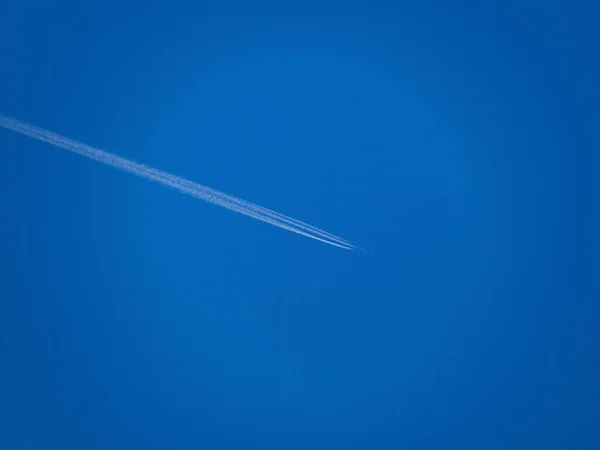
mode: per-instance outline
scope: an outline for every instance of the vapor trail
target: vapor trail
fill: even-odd
[[[27,136],[65,149],[122,170],[171,187],[194,197],[214,204],[278,227],[337,247],[349,250],[355,250],[355,246],[346,240],[313,226],[293,218],[269,209],[182,178],[120,157],[116,155],[86,145],[52,132],[0,114],[0,126]]]

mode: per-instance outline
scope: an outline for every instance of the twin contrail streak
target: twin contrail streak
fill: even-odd
[[[0,114],[0,126],[38,140],[70,151],[130,173],[134,174],[176,189],[191,196],[251,217],[289,231],[347,250],[356,250],[355,246],[348,241],[321,229],[280,213],[244,200],[151,167],[125,159],[111,153],[91,147],[55,133]]]

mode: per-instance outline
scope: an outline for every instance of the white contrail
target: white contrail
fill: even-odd
[[[183,191],[182,186],[189,188],[184,192],[231,209],[238,210],[230,205],[253,212],[252,217],[257,215],[270,217],[274,221],[287,223],[289,227],[302,229],[307,233],[299,233],[306,235],[313,234],[319,236],[327,241],[333,241],[339,243],[341,247],[355,247],[347,241],[310,225],[268,209],[181,178],[119,157],[72,140],[52,132],[12,119],[0,116],[0,124],[10,129],[40,140],[56,145],[124,170],[144,176],[160,182],[168,180],[164,183]]]
[[[68,150],[114,167],[160,183],[171,187],[192,196],[295,233],[347,250],[356,250],[355,246],[343,239],[318,228],[293,218],[244,200],[198,184],[171,174],[122,158],[118,156],[86,145],[52,132],[0,114],[0,126],[33,138]]]

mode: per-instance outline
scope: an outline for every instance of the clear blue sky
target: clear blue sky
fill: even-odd
[[[417,2],[387,6],[348,3],[224,2],[68,1],[0,1],[0,112],[292,215],[371,249],[371,254],[348,253],[250,219],[0,128],[0,448],[8,450],[49,449],[347,449],[351,450],[446,449],[600,449],[599,263],[597,177],[600,32],[597,28],[598,9],[564,2]]]

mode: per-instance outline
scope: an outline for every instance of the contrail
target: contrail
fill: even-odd
[[[168,173],[118,156],[113,154],[78,142],[58,134],[0,114],[0,126],[38,140],[57,146],[97,161],[176,189],[186,194],[278,227],[346,250],[356,250],[355,246],[348,241],[323,230],[293,218],[269,209]]]

